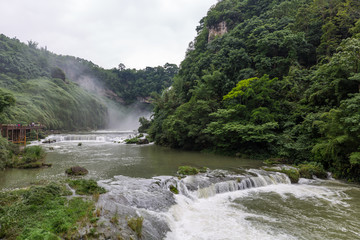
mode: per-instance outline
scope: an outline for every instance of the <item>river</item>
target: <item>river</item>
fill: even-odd
[[[50,144],[39,144],[47,150],[46,162],[52,164],[51,168],[26,170],[14,169],[3,171],[0,175],[0,189],[9,189],[26,186],[36,181],[66,179],[65,169],[75,165],[83,166],[89,170],[88,178],[95,179],[109,191],[100,197],[98,205],[102,209],[101,220],[104,224],[103,229],[110,229],[111,225],[106,223],[114,214],[144,217],[143,239],[166,239],[170,240],[183,239],[205,240],[210,239],[354,239],[360,239],[360,189],[358,185],[346,183],[332,179],[325,180],[315,179],[300,179],[299,184],[292,184],[284,174],[264,172],[260,168],[263,164],[259,161],[192,152],[179,151],[152,145],[127,145],[122,142],[134,133],[131,132],[100,131],[91,133],[54,135],[49,137],[57,142]],[[206,173],[179,179],[175,176],[177,168],[182,165],[210,168]],[[168,190],[171,184],[179,189],[180,194],[174,195]]]

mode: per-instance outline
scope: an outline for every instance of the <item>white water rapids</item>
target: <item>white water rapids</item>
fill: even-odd
[[[282,239],[286,240],[291,239],[333,239],[324,237],[315,232],[305,232],[298,234],[296,229],[292,234],[290,229],[287,230],[271,227],[271,223],[278,223],[285,222],[289,216],[284,216],[284,219],[273,216],[271,206],[267,206],[263,212],[252,212],[245,206],[241,204],[241,200],[250,201],[255,198],[261,198],[271,194],[277,194],[281,197],[283,201],[290,201],[290,195],[301,201],[306,201],[310,199],[315,199],[328,201],[329,205],[333,205],[342,204],[341,199],[337,194],[324,188],[314,187],[307,185],[292,186],[284,184],[278,185],[271,185],[263,187],[221,194],[205,199],[190,200],[181,196],[177,197],[177,204],[169,210],[171,221],[170,227],[172,231],[167,234],[167,239],[172,240],[183,240],[190,239],[197,240],[220,239],[241,239],[245,240],[260,239]],[[284,215],[291,214],[292,210],[286,214],[284,211]],[[277,205],[282,203],[281,200]],[[316,211],[316,207],[312,210]],[[358,234],[354,235],[360,237]]]
[[[135,132],[133,131],[95,131],[92,133],[88,133],[80,134],[82,133],[74,134],[57,134],[48,136],[44,141],[50,141],[60,143],[58,142],[67,143],[76,142],[101,143],[99,144],[106,143],[114,143],[112,142],[120,143],[124,143],[125,138],[126,139],[135,137]]]
[[[158,177],[151,179],[137,179],[120,176],[112,180],[100,181],[100,185],[104,186],[109,191],[100,202],[105,212],[113,212],[115,208],[124,215],[144,216],[143,239],[194,240],[272,239],[355,239],[360,237],[357,229],[359,225],[357,221],[358,211],[353,217],[349,217],[351,210],[350,205],[347,201],[352,200],[347,193],[350,189],[335,181],[335,186],[322,186],[318,183],[323,184],[321,180],[301,180],[300,184],[292,184],[286,175],[279,173],[269,173],[259,170],[250,170],[248,176],[234,175],[217,170],[179,180],[173,177]],[[169,185],[176,186],[181,194],[175,195],[169,192]],[[339,219],[344,219],[345,222],[338,223]],[[355,188],[358,194],[360,189]],[[109,218],[111,214],[104,217]]]

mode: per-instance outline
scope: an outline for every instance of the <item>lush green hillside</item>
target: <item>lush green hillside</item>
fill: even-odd
[[[168,87],[172,84],[172,78],[178,71],[178,67],[174,64],[167,63],[163,66],[155,67],[150,67],[140,70],[126,68],[124,64],[119,64],[118,68],[107,70],[100,67],[90,61],[70,56],[57,55],[49,51],[45,48],[39,48],[37,43],[30,41],[26,44],[22,43],[16,39],[11,39],[1,34],[0,37],[0,72],[7,75],[18,79],[23,78],[28,79],[42,77],[61,77],[61,71],[64,71],[66,77],[72,81],[81,84],[89,84],[94,85],[104,91],[104,95],[120,101],[127,104],[135,102],[139,98],[146,98],[150,96],[152,92],[159,92]]]
[[[360,96],[359,92],[360,76],[360,2],[355,0],[222,0],[210,9],[206,17],[202,19],[197,29],[198,35],[190,45],[172,88],[157,96],[155,104],[154,116],[149,132],[158,144],[179,148],[198,150],[207,150],[240,156],[271,157],[283,158],[290,162],[316,161],[339,177],[360,181]]]
[[[92,129],[96,129],[105,127],[107,122],[107,109],[100,99],[84,90],[74,83],[70,82],[66,83],[60,79],[53,79],[44,77],[20,81],[9,77],[0,73],[0,87],[4,88],[16,98],[16,105],[8,108],[0,116],[0,123],[18,123],[27,124],[33,122],[39,122],[43,124],[49,129],[61,129],[72,130],[88,128]]]
[[[58,55],[50,52],[45,48],[39,48],[37,43],[30,41],[25,44],[16,39],[11,39],[1,34],[0,39],[0,87],[16,98],[16,106],[6,109],[0,116],[1,123],[21,123],[40,122],[50,128],[71,130],[89,128],[94,129],[106,127],[108,113],[104,101],[99,98],[109,98],[121,104],[128,104],[138,101],[146,101],[150,96],[152,92],[160,92],[171,85],[173,76],[178,72],[178,67],[173,64],[166,64],[162,67],[149,67],[143,70],[128,69],[121,63],[117,69],[106,70],[86,60],[74,57]]]
[[[15,39],[10,39],[0,34],[0,87],[7,93],[12,95],[15,99],[15,105],[4,109],[0,116],[0,123],[18,123],[27,124],[33,122],[39,122],[45,125],[49,129],[62,129],[71,130],[88,128],[95,129],[105,127],[107,120],[107,109],[100,99],[94,95],[82,89],[76,84],[65,78],[65,74],[61,69],[48,65],[46,54],[51,55],[45,51],[36,48],[36,44],[31,42],[27,46]]]
[[[125,104],[131,104],[137,101],[149,98],[153,92],[158,93],[171,86],[173,77],[178,71],[177,65],[167,63],[163,66],[153,67],[148,67],[139,70],[126,68],[125,65],[121,64],[116,68],[106,70],[88,61],[70,56],[56,56],[52,61],[52,65],[61,68],[69,78],[83,86],[85,84],[91,84],[89,91],[90,90],[100,90],[92,87],[99,88],[106,97]]]

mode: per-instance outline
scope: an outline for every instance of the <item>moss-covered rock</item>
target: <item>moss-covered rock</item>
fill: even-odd
[[[311,163],[306,163],[300,164],[296,166],[288,166],[284,167],[284,166],[280,167],[264,168],[264,170],[269,171],[280,172],[286,174],[290,179],[292,183],[297,183],[299,180],[299,178],[303,178],[312,179],[314,175],[315,176],[319,178],[323,178],[323,179],[327,178],[327,172],[326,172],[321,164],[313,162],[309,162]]]
[[[298,183],[300,176],[299,171],[296,169],[283,169],[279,172],[286,174],[289,178],[292,184],[293,183]]]
[[[145,137],[144,136],[143,134],[140,134],[138,135],[133,138],[125,139],[125,143],[128,144],[139,144],[137,145],[149,144],[149,140]]]
[[[180,175],[195,175],[199,173],[199,169],[195,168],[196,167],[186,166],[180,166],[178,169],[177,173]]]
[[[128,144],[134,144],[138,143],[139,138],[137,137],[133,137],[135,138],[125,139],[125,143]]]
[[[298,183],[300,176],[298,169],[293,167],[284,167],[280,168],[262,168],[267,171],[278,172],[286,174],[289,178],[292,184],[293,183]]]
[[[66,174],[73,176],[80,176],[88,174],[88,170],[82,167],[79,166],[76,166],[66,169]]]

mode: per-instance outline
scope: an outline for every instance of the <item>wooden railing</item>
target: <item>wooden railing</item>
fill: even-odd
[[[0,124],[1,135],[9,141],[15,143],[20,143],[26,144],[26,134],[32,132],[30,131],[35,130],[37,139],[38,139],[38,131],[46,126],[39,124],[32,123],[32,124],[25,125],[19,124]]]

